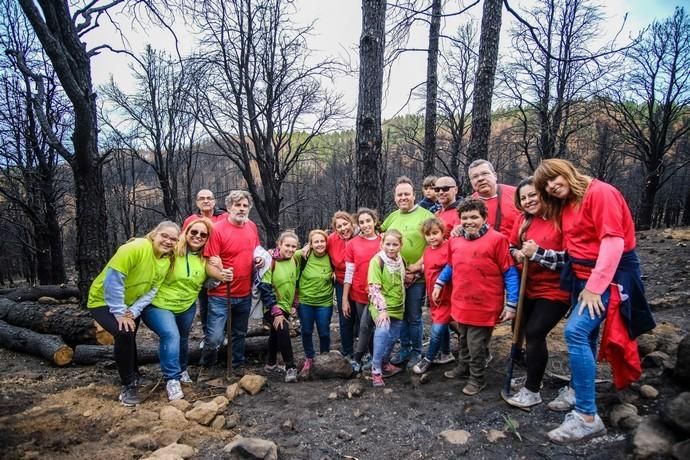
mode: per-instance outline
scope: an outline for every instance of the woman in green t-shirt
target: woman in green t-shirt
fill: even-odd
[[[315,322],[318,330],[321,354],[330,351],[330,325],[333,309],[333,270],[327,250],[327,240],[328,236],[325,231],[318,229],[310,231],[308,239],[309,243],[306,249],[297,251],[296,257],[301,268],[298,284],[299,296],[299,304],[298,313],[300,320],[301,336],[306,358],[300,374],[307,378],[312,367],[315,354],[312,336]]]
[[[179,236],[179,225],[170,221],[163,221],[144,238],[135,238],[120,246],[106,266],[93,282],[90,288],[87,305],[96,321],[114,337],[114,357],[122,385],[122,389],[119,398],[123,405],[132,406],[140,402],[136,387],[137,383],[137,367],[136,335],[141,313],[155,296],[171,265],[174,248]]]
[[[175,248],[175,267],[169,271],[155,297],[142,313],[143,322],[159,336],[159,354],[161,370],[166,382],[166,388],[169,400],[176,400],[184,397],[180,383],[193,383],[187,371],[188,357],[188,338],[196,311],[196,299],[207,278],[207,267],[206,260],[203,256],[203,249],[212,232],[213,224],[208,218],[198,217],[186,227]],[[221,271],[215,267],[209,266],[209,273],[223,282],[230,279],[229,270]]]

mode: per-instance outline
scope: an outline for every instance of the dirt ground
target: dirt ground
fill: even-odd
[[[37,358],[0,349],[0,458],[143,458],[154,448],[134,441],[139,434],[155,434],[155,439],[177,439],[196,448],[196,458],[223,458],[222,448],[237,434],[273,440],[278,445],[281,458],[334,459],[338,458],[379,459],[455,458],[462,455],[489,459],[581,457],[611,459],[628,457],[629,434],[611,427],[606,436],[576,446],[562,447],[549,443],[544,433],[558,425],[564,415],[548,411],[544,403],[528,413],[507,406],[499,396],[511,337],[508,326],[497,327],[491,346],[494,359],[488,372],[489,386],[475,398],[461,394],[462,382],[446,380],[441,374],[453,364],[433,367],[426,384],[407,372],[386,380],[386,389],[373,389],[368,379],[312,381],[284,384],[280,376],[271,376],[263,391],[256,396],[242,395],[229,405],[225,415],[238,414],[240,422],[234,428],[217,430],[192,423],[185,427],[167,427],[158,419],[159,410],[167,404],[164,386],[160,381],[158,365],[143,366],[148,399],[137,408],[125,408],[117,402],[116,372],[111,362],[93,366],[56,368]],[[638,250],[641,256],[649,298],[661,331],[676,331],[683,335],[690,331],[690,282],[690,229],[645,232],[638,234]],[[610,383],[598,384],[598,405],[606,424],[610,407],[618,401],[634,402],[642,415],[656,413],[665,400],[682,390],[668,375],[645,371],[641,383],[649,383],[661,392],[656,400],[641,400],[633,389],[617,394]],[[558,366],[567,360],[560,327],[550,335],[551,369],[558,374]],[[188,401],[206,400],[223,393],[225,389],[204,384],[183,387]],[[438,435],[445,430],[466,430],[471,436],[465,445],[452,445]],[[564,382],[552,376],[545,377],[542,395],[545,401],[552,399]],[[359,397],[332,399],[328,397],[357,381],[364,390]],[[250,371],[262,373],[263,363],[260,356],[251,361]],[[499,430],[506,436],[492,442],[487,437],[492,430]],[[153,340],[150,331],[141,330],[141,340]],[[337,350],[337,322],[334,316],[332,326]],[[294,340],[297,355],[301,357],[301,345]],[[514,431],[506,427],[508,421],[517,427]],[[608,369],[601,368],[601,376],[608,376]]]

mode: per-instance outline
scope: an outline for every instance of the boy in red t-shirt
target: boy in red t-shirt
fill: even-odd
[[[461,236],[453,238],[449,241],[449,264],[439,275],[431,298],[438,302],[443,286],[452,279],[453,287],[451,297],[451,316],[458,324],[460,348],[459,357],[459,369],[455,375],[469,375],[468,384],[462,389],[465,395],[475,395],[487,386],[484,376],[489,343],[495,323],[509,320],[514,317],[519,291],[519,277],[509,252],[509,246],[507,238],[493,229],[486,223],[487,215],[486,205],[479,199],[467,199],[458,207],[461,223]]]

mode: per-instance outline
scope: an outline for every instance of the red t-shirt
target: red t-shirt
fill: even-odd
[[[594,261],[598,258],[601,240],[606,237],[619,237],[624,239],[624,253],[633,250],[636,246],[633,220],[628,206],[622,194],[615,187],[594,178],[588,188],[580,205],[570,203],[563,209],[562,218],[564,245],[570,257]],[[573,271],[578,279],[588,279],[592,268],[573,263]]]
[[[347,240],[343,240],[337,232],[332,232],[327,239],[327,251],[335,273],[336,281],[343,285],[345,272],[345,251]]]
[[[548,269],[537,263],[529,264],[525,294],[529,299],[545,299],[565,302],[569,302],[569,293],[560,289],[560,276],[559,272]],[[534,216],[527,230],[523,236],[523,240],[534,240],[539,247],[559,251],[563,250],[563,237],[561,231],[556,228],[552,221]],[[523,214],[514,224],[510,242],[515,247],[521,247],[522,243],[519,239],[519,232],[526,218]]]
[[[354,237],[347,242],[345,252],[345,262],[355,264],[355,270],[354,275],[349,293],[349,297],[352,301],[363,304],[368,304],[368,272],[369,264],[373,256],[380,251],[381,238],[379,234],[375,239],[370,240],[360,236]]]
[[[504,284],[503,275],[513,264],[509,251],[509,244],[507,238],[500,233],[490,228],[486,234],[475,240],[468,240],[463,237],[457,237],[449,239],[450,249],[450,259],[452,266],[452,280],[453,286],[451,298],[451,314],[454,320],[461,324],[494,327],[504,307]]]
[[[516,188],[512,186],[503,184],[498,184],[501,194],[501,213],[502,217],[499,231],[509,239],[512,232],[512,228],[515,222],[519,217],[521,213],[515,206],[514,199]],[[471,197],[482,199],[486,205],[488,210],[487,222],[494,230],[497,218],[499,200],[497,196],[487,199],[480,198],[479,194],[475,192]]]
[[[444,286],[441,292],[441,296],[437,304],[434,302],[431,295],[438,276],[448,262],[449,243],[446,239],[439,247],[435,248],[428,246],[425,249],[423,256],[424,272],[427,294],[429,301],[432,322],[436,324],[446,324],[450,322],[451,314],[451,301],[452,281]]]
[[[203,216],[200,214],[192,214],[185,219],[182,226],[182,230],[186,229],[189,224],[193,221]],[[209,218],[214,224],[222,220],[227,219],[227,214],[228,213],[224,212],[220,214]]]
[[[256,247],[260,245],[257,228],[255,224],[249,219],[243,226],[234,225],[227,218],[214,224],[213,232],[204,250],[204,257],[220,256],[224,268],[233,267],[233,280],[231,284],[231,296],[236,297],[243,297],[251,294],[254,263],[254,258],[253,254]],[[213,296],[226,296],[226,283],[222,283],[216,288],[209,290],[208,295]]]
[[[445,225],[444,238],[448,239],[453,228],[460,224],[460,219],[457,210],[457,206],[452,206],[456,203],[452,203],[449,207],[445,209],[441,209],[436,212],[436,216],[443,221]]]

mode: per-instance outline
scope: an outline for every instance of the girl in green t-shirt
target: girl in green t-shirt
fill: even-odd
[[[268,343],[268,356],[265,370],[270,372],[278,370],[277,359],[277,354],[280,350],[286,369],[285,382],[297,382],[297,371],[294,359],[289,331],[289,321],[296,292],[299,269],[294,256],[299,244],[299,239],[293,231],[285,231],[280,236],[277,242],[277,246],[272,252],[271,268],[265,273],[258,287],[264,308],[264,320],[271,325]]]
[[[114,337],[114,357],[122,385],[122,389],[119,398],[123,405],[132,406],[141,402],[137,392],[137,372],[136,334],[142,310],[148,305],[155,296],[171,265],[174,248],[179,236],[179,226],[172,221],[163,221],[144,238],[136,238],[120,246],[106,266],[93,282],[90,288],[87,305],[96,321]]]
[[[384,233],[381,244],[381,251],[371,259],[368,272],[369,300],[369,310],[376,326],[374,338],[372,365],[372,377],[374,386],[384,386],[383,376],[389,377],[402,371],[402,369],[390,363],[390,356],[393,345],[399,337],[404,313],[405,293],[405,264],[400,254],[403,242],[402,234],[398,230],[392,229]]]
[[[297,251],[296,256],[300,266],[300,275],[298,283],[299,295],[299,305],[298,312],[301,328],[301,337],[306,357],[300,375],[306,378],[309,374],[314,360],[315,352],[312,338],[314,325],[316,322],[320,344],[320,353],[330,352],[330,325],[333,308],[333,270],[327,250],[327,235],[325,231],[317,229],[310,231],[308,239],[308,246],[303,250]]]

